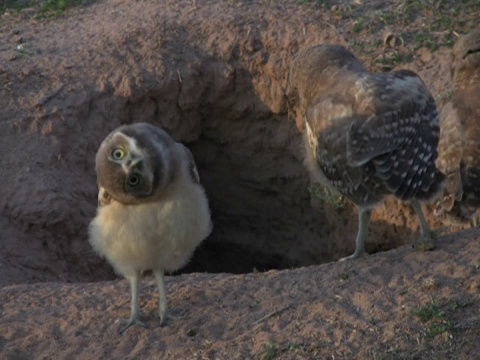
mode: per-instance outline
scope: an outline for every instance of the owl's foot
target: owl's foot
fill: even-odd
[[[116,321],[123,325],[120,329],[119,331],[120,333],[121,334],[127,330],[127,329],[133,325],[139,326],[145,328],[147,328],[147,325],[141,321],[138,317],[134,317],[133,319],[132,317],[128,319],[119,319]]]
[[[430,251],[434,249],[435,247],[435,242],[433,237],[427,236],[422,236],[413,243],[415,244],[412,245],[414,249],[422,251]]]
[[[160,325],[161,326],[165,324],[168,320],[177,320],[185,317],[182,315],[173,315],[170,311],[166,311],[162,314],[159,312],[155,312],[155,317],[159,319]]]
[[[434,249],[435,247],[435,239],[442,235],[448,228],[446,226],[442,226],[432,231],[430,231],[425,235],[416,240],[412,246],[414,249],[422,251],[430,251]]]
[[[346,261],[355,259],[364,258],[369,256],[369,254],[364,251],[359,252],[355,251],[352,255],[345,257],[339,259],[339,261]]]
[[[159,318],[160,327],[161,326],[165,323],[166,319],[170,317],[167,313],[166,311],[161,311],[157,313],[157,317]]]

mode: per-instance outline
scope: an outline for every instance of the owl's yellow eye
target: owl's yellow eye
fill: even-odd
[[[125,153],[122,149],[116,148],[118,149],[114,149],[111,154],[112,158],[116,160],[120,160],[124,158],[125,157]]]

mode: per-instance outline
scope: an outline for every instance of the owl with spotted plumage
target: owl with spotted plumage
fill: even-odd
[[[452,99],[446,103],[441,112],[438,167],[445,173],[447,180],[442,195],[434,205],[434,214],[444,216],[453,224],[464,224],[470,222],[478,225],[478,209],[480,205],[480,29],[460,37],[453,48],[451,74],[454,91]]]
[[[140,317],[138,302],[139,286],[141,273],[150,269],[154,274],[160,295],[159,316],[161,325],[167,316],[167,301],[164,280],[164,273],[174,271],[184,266],[189,260],[197,246],[210,234],[212,228],[208,203],[205,192],[200,182],[193,156],[185,146],[176,142],[162,129],[146,123],[138,123],[117,128],[106,137],[99,148],[96,157],[97,184],[99,189],[97,214],[89,226],[89,240],[94,250],[111,264],[115,270],[129,280],[131,291],[131,314],[129,319],[123,319],[122,332],[132,325],[145,326]]]
[[[434,99],[419,76],[411,71],[403,70],[386,73],[369,73],[357,58],[344,47],[330,44],[321,44],[302,50],[294,58],[289,71],[288,102],[304,119],[305,133],[306,164],[315,180],[330,190],[351,200],[359,209],[359,226],[356,238],[355,252],[348,258],[356,258],[365,254],[364,242],[372,209],[390,195],[402,200],[409,201],[418,216],[423,234],[414,247],[427,250],[434,248],[433,234],[425,220],[420,202],[432,200],[441,190],[445,176],[436,168],[437,148],[439,136],[439,120]]]

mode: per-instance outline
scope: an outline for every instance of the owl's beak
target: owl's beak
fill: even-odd
[[[141,157],[138,158],[130,159],[122,163],[122,168],[125,173],[125,174],[129,174],[131,171],[142,159]]]

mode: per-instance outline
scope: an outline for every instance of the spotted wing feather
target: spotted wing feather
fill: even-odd
[[[439,136],[439,120],[434,100],[422,81],[416,74],[410,71],[405,70],[386,74],[367,74],[360,82],[357,98],[361,98],[359,111],[365,112],[366,119],[360,116],[353,119],[349,132],[348,147],[349,161],[355,165],[360,165],[370,161],[374,164],[377,174],[384,182],[389,191],[399,198],[404,199],[429,197],[437,191],[442,179],[441,173],[436,170],[435,163],[438,154],[437,147]],[[365,102],[370,107],[364,107]]]
[[[347,196],[360,205],[379,200],[383,194],[391,193],[402,199],[421,198],[429,198],[437,191],[443,175],[435,168],[439,130],[438,116],[434,100],[419,77],[411,71],[401,71],[396,73],[380,74],[363,73],[343,96],[343,111],[339,111],[341,100],[335,95],[312,106],[307,111],[306,119],[311,128],[317,129],[318,142],[317,159],[326,177]],[[333,102],[337,107],[332,107]]]

